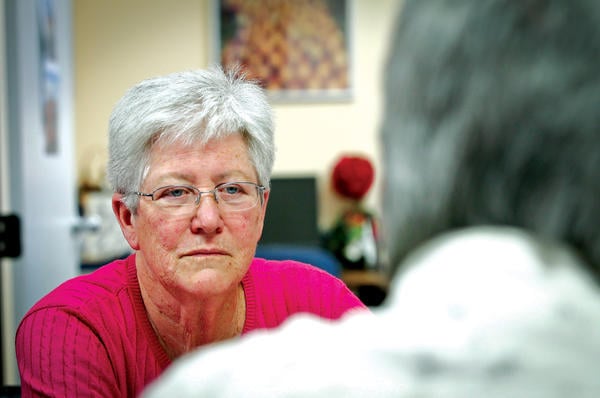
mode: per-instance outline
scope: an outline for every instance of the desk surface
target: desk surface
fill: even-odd
[[[341,278],[351,289],[354,287],[366,285],[371,285],[379,287],[385,290],[387,290],[389,286],[389,278],[384,273],[376,271],[362,270],[343,270],[342,273]]]

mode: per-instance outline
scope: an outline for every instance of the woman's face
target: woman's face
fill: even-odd
[[[137,214],[131,217],[131,229],[128,241],[137,252],[138,277],[145,289],[164,288],[178,299],[207,297],[226,292],[239,284],[249,267],[262,232],[268,192],[263,203],[259,202],[255,207],[237,212],[222,212],[211,194],[203,194],[197,208],[192,206],[188,215],[175,217],[148,197],[141,197]],[[258,183],[255,170],[250,160],[245,142],[240,134],[236,134],[217,141],[189,146],[177,145],[168,147],[157,145],[151,153],[149,171],[141,187],[141,192],[152,193],[156,188],[168,185],[191,185],[203,191],[212,190],[216,185],[226,182],[236,182],[245,181]]]

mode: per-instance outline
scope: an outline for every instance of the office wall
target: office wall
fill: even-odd
[[[76,0],[74,4],[76,143],[78,175],[80,181],[102,179],[106,155],[108,118],[113,105],[129,86],[142,79],[152,76],[180,70],[208,66],[212,61],[212,2],[208,0],[102,0]],[[332,166],[341,153],[360,153],[369,156],[379,169],[377,135],[382,108],[381,73],[387,49],[389,32],[400,0],[354,0],[352,20],[353,40],[353,71],[354,95],[352,101],[333,103],[274,104],[277,152],[274,173],[278,175],[314,174],[319,178],[320,196],[320,226],[326,229],[338,215],[342,205],[329,188],[329,177]],[[366,200],[369,206],[378,209],[378,177],[376,183]]]

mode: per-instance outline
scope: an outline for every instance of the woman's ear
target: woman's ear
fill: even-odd
[[[138,250],[139,248],[136,229],[135,228],[135,220],[133,214],[123,201],[123,195],[119,193],[114,193],[112,197],[112,208],[122,231],[123,235],[133,250]]]
[[[264,192],[263,197],[264,198],[262,203],[261,216],[263,222],[266,214],[266,210],[269,198],[270,192],[270,190],[268,190]]]
[[[262,203],[262,206],[260,210],[258,222],[259,228],[259,229],[257,244],[260,239],[262,235],[262,230],[263,230],[266,213],[267,206],[270,192],[268,189],[264,194],[264,199]]]

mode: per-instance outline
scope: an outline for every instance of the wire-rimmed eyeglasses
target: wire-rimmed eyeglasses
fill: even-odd
[[[138,196],[151,198],[153,202],[162,208],[175,215],[181,215],[190,212],[190,209],[197,207],[200,202],[202,194],[207,194],[212,195],[220,210],[227,212],[233,212],[247,210],[253,208],[259,201],[262,205],[264,198],[265,187],[252,182],[228,182],[217,185],[214,189],[207,191],[201,191],[196,187],[188,185],[171,185],[160,187],[150,193],[134,192]]]

